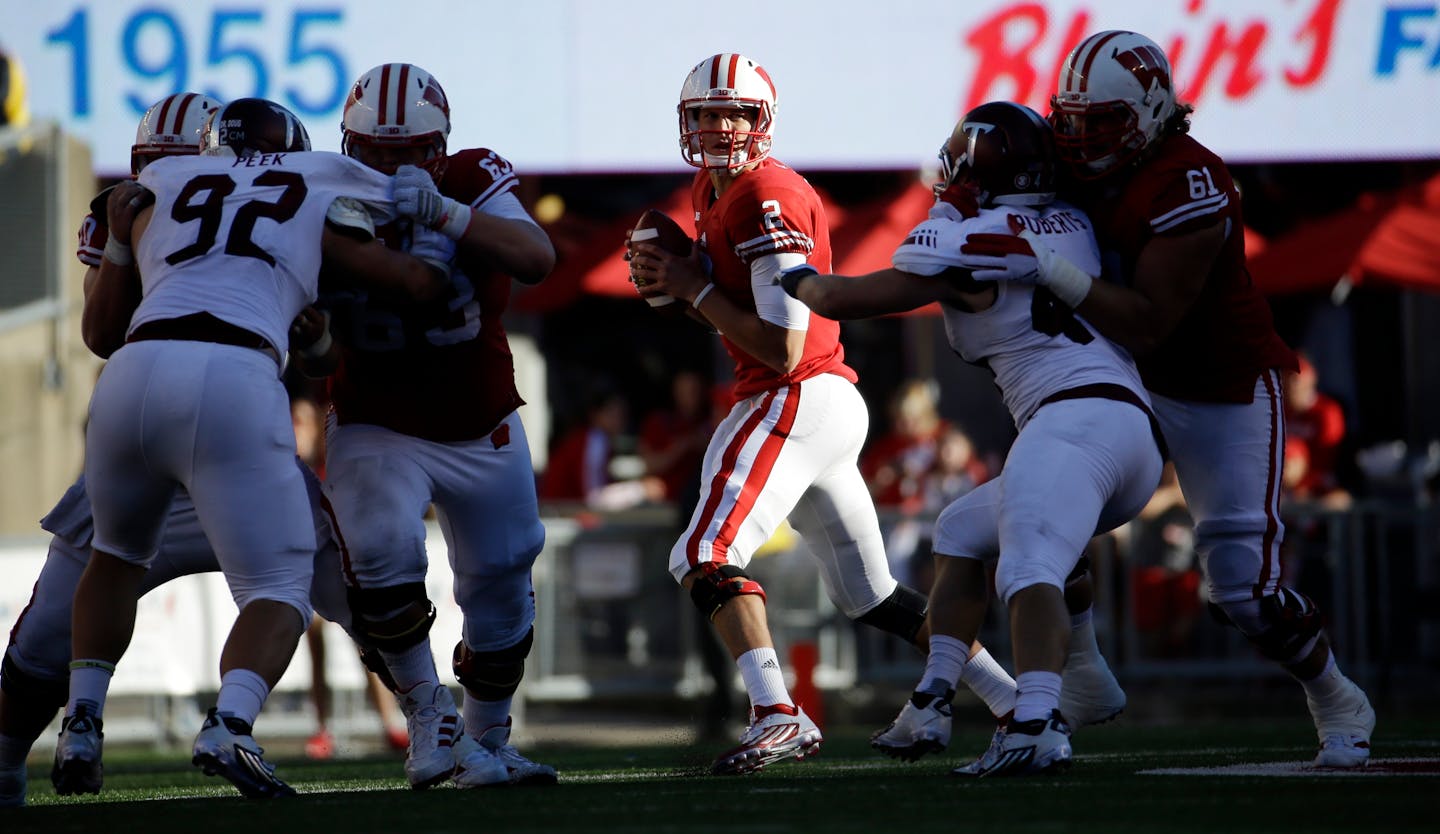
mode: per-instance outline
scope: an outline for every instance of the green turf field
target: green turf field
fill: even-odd
[[[1281,721],[1152,727],[1122,722],[1077,733],[1075,766],[1064,776],[1001,780],[961,780],[945,774],[989,741],[983,727],[960,730],[948,754],[911,764],[894,763],[869,751],[862,730],[831,729],[817,760],[779,765],[749,777],[704,776],[714,745],[622,748],[552,746],[526,751],[562,770],[558,787],[411,792],[405,785],[398,760],[391,758],[316,763],[278,757],[279,773],[301,792],[300,798],[260,803],[241,799],[228,784],[190,769],[181,754],[109,752],[105,792],[99,797],[61,799],[52,793],[45,768],[32,767],[30,808],[0,809],[0,832],[115,832],[217,834],[221,832],[347,834],[354,832],[461,832],[584,831],[767,834],[771,832],[1067,832],[1387,832],[1440,830],[1440,729],[1439,720],[1383,722],[1375,738],[1377,765],[1360,774],[1318,774],[1297,767],[1312,754],[1309,722]],[[1223,768],[1246,763],[1272,765],[1226,776]],[[1195,773],[1146,774],[1155,769],[1197,769]]]

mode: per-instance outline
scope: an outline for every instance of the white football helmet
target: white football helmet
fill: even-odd
[[[443,174],[450,123],[450,107],[442,87],[430,73],[415,65],[404,63],[389,63],[377,66],[364,73],[355,83],[344,107],[342,123],[342,152],[353,157],[355,145],[424,146],[432,151],[423,165],[437,182]]]
[[[735,169],[761,160],[770,154],[777,104],[776,88],[765,70],[752,60],[736,53],[721,53],[706,59],[692,69],[683,84],[678,108],[682,156],[688,164],[704,169]],[[751,131],[704,131],[700,130],[699,111],[706,107],[741,107],[755,110]],[[705,153],[701,139],[707,133],[730,133],[731,141],[729,156]]]
[[[1145,147],[1157,139],[1177,107],[1171,67],[1162,49],[1151,39],[1130,31],[1108,30],[1091,35],[1070,52],[1061,67],[1058,90],[1051,100],[1052,117],[1059,154],[1081,178],[1097,178],[1133,160]]]
[[[220,107],[220,102],[208,96],[191,92],[182,92],[167,96],[151,105],[146,111],[139,124],[131,153],[132,175],[138,175],[152,160],[171,155],[194,155],[199,153],[202,127],[210,114]]]

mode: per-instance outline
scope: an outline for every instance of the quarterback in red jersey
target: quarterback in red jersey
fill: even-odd
[[[1285,441],[1281,373],[1296,367],[1295,356],[1276,333],[1268,306],[1249,276],[1244,258],[1240,196],[1222,159],[1188,135],[1190,105],[1177,102],[1169,61],[1154,41],[1133,32],[1110,30],[1086,37],[1065,59],[1051,104],[1058,148],[1080,186],[1069,196],[1091,214],[1105,259],[1103,282],[1024,234],[1017,239],[1016,254],[976,256],[969,265],[997,277],[1038,282],[1135,355],[1196,524],[1197,543],[1213,613],[1242,632],[1267,657],[1281,664],[1304,688],[1320,742],[1316,766],[1357,767],[1367,763],[1375,716],[1365,693],[1337,669],[1315,604],[1301,593],[1279,585],[1279,552],[1284,530],[1278,514]]]
[[[405,774],[418,789],[452,778],[461,787],[511,783],[555,783],[555,769],[527,760],[510,743],[510,709],[533,639],[534,604],[530,570],[544,543],[531,462],[502,314],[508,304],[511,278],[536,284],[554,267],[554,247],[514,194],[517,180],[510,163],[489,149],[471,149],[448,155],[449,107],[444,92],[432,75],[411,64],[391,63],[373,68],[356,80],[342,118],[344,153],[395,177],[395,201],[404,219],[378,231],[392,247],[404,248],[415,223],[438,231],[457,242],[449,292],[435,303],[408,304],[371,294],[350,293],[332,300],[331,315],[341,359],[331,387],[335,418],[327,443],[327,493],[341,538],[355,627],[378,648],[397,684],[411,736]],[[428,633],[436,612],[425,591],[426,562],[424,514],[432,502],[445,537],[464,623],[454,654],[454,672],[465,690],[463,718],[437,675]]]
[[[830,597],[846,615],[923,645],[924,596],[897,583],[890,575],[876,512],[856,463],[869,423],[866,407],[854,385],[857,376],[844,362],[838,322],[820,317],[784,293],[775,279],[783,268],[808,262],[828,272],[831,259],[827,222],[818,195],[800,175],[770,156],[776,108],[775,88],[764,68],[741,54],[716,54],[694,67],[683,84],[679,109],[681,156],[698,169],[692,192],[699,245],[685,258],[644,242],[631,245],[631,279],[683,302],[718,331],[735,365],[734,407],[716,429],[704,456],[699,504],[671,554],[670,571],[714,625],[737,662],[752,704],[751,720],[738,745],[715,760],[716,773],[746,773],[785,758],[804,758],[819,749],[821,731],[790,696],[768,628],[762,587],[744,572],[753,554],[789,515],[818,557]]]

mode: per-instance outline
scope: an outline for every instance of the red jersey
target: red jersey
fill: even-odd
[[[610,456],[610,444],[608,436],[602,431],[586,424],[567,432],[551,450],[545,474],[539,486],[538,495],[541,500],[583,502],[591,492],[609,483],[608,468]]]
[[[1258,376],[1267,369],[1295,369],[1296,357],[1275,331],[1270,307],[1253,282],[1245,264],[1240,196],[1223,161],[1188,135],[1169,136],[1155,148],[1155,153],[1118,185],[1118,193],[1108,193],[1087,205],[1108,269],[1118,260],[1120,280],[1129,284],[1140,252],[1153,237],[1185,234],[1220,223],[1226,224],[1227,237],[1198,297],[1172,333],[1156,349],[1136,361],[1147,389],[1168,397],[1202,402],[1251,403]]]
[[[1345,420],[1343,410],[1338,402],[1323,394],[1317,394],[1313,407],[1303,411],[1287,408],[1285,414],[1287,458],[1296,457],[1306,458],[1308,463],[1305,473],[1293,488],[1294,494],[1300,497],[1309,497],[1322,495],[1338,487],[1336,472],[1339,450],[1345,434]]]
[[[768,158],[738,178],[717,200],[708,172],[697,172],[691,191],[700,246],[712,262],[711,280],[716,291],[740,308],[753,313],[756,309],[751,283],[751,263],[766,254],[799,253],[822,274],[831,271],[831,255],[827,220],[819,197],[804,178],[780,162]],[[722,335],[723,344],[735,363],[733,395],[738,400],[830,372],[855,383],[858,375],[846,365],[839,339],[839,323],[810,313],[802,360],[790,374],[781,374],[750,355]]]
[[[338,422],[379,425],[400,433],[439,442],[476,440],[490,434],[504,418],[524,403],[515,387],[513,361],[501,319],[510,299],[511,279],[457,252],[448,292],[438,300],[417,304],[400,302],[363,293],[351,293],[326,301],[332,312],[332,328],[343,352],[340,366],[330,384]],[[451,155],[439,191],[482,212],[487,202],[514,189],[518,181],[509,162],[487,149],[470,149]],[[391,248],[405,248],[404,224],[391,224],[378,231]]]
[[[662,411],[650,414],[643,420],[640,432],[639,441],[641,447],[663,452],[667,451],[677,444],[690,442],[690,438],[699,432],[711,433],[715,427],[707,415],[690,419],[676,412]],[[691,481],[697,478],[703,465],[705,446],[693,444],[686,452],[677,456],[666,469],[651,473],[662,480],[665,486],[665,498],[674,500],[682,494]]]

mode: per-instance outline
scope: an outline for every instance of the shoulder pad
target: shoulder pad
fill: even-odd
[[[325,221],[347,232],[364,233],[357,236],[367,240],[375,237],[376,228],[371,214],[362,203],[352,198],[342,196],[335,199],[328,208]]]

